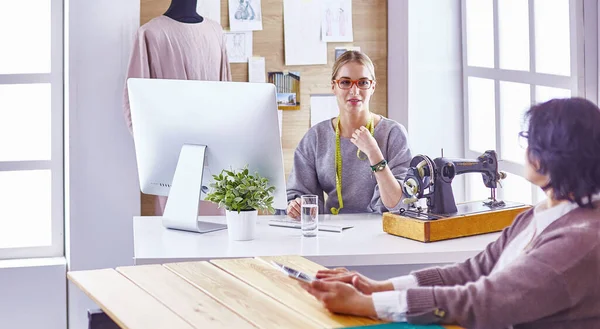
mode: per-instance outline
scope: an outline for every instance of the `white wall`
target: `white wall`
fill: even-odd
[[[66,266],[63,258],[55,258],[51,259],[11,260],[0,261],[0,328],[21,329],[39,328],[50,329],[65,329],[67,324],[66,301]]]
[[[408,129],[408,101],[409,97],[408,80],[408,26],[409,22],[408,17],[408,0],[390,0],[388,3],[388,117],[402,124]]]
[[[68,0],[66,6],[66,62],[66,132],[68,137],[66,151],[66,192],[68,196],[66,208],[67,216],[66,230],[67,242],[66,248],[69,270],[84,270],[133,264],[133,241],[132,216],[139,215],[140,204],[132,139],[127,130],[121,108],[126,69],[134,33],[139,25],[139,0]],[[97,307],[76,287],[69,283],[68,297],[69,313],[69,329],[87,329],[86,310]]]
[[[424,154],[434,158],[440,156],[442,147],[446,157],[459,158],[464,156],[462,98],[462,60],[460,18],[460,0],[401,0],[388,2],[388,54],[389,68],[388,77],[399,77],[399,83],[393,84],[394,79],[389,78],[390,82],[388,103],[393,104],[388,113],[389,117],[400,122],[406,120],[408,133],[413,154]],[[452,184],[457,203],[464,200],[464,177],[458,176]],[[407,100],[399,99],[406,94]]]

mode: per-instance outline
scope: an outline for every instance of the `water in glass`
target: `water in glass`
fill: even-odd
[[[318,229],[318,206],[315,204],[306,204],[301,206],[301,217],[302,235],[309,237],[316,236]]]

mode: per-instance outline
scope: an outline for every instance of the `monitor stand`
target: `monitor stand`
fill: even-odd
[[[172,229],[203,233],[226,229],[228,225],[208,222],[198,221],[198,212],[202,190],[202,179],[204,168],[206,145],[191,145],[187,144],[182,147],[174,175],[162,220],[163,226]]]

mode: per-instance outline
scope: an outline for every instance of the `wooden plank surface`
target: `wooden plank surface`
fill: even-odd
[[[320,328],[318,324],[283,305],[254,288],[207,262],[188,262],[182,263],[165,264],[164,266],[194,285],[254,325],[260,328]]]
[[[117,268],[117,271],[132,281],[138,286],[154,297],[171,310],[196,328],[256,328],[235,313],[206,294],[176,274],[161,265],[149,265],[145,266],[134,266]]]
[[[302,289],[297,281],[287,276],[267,262],[257,259],[246,258],[244,259],[231,259],[213,260],[211,262],[220,268],[282,303],[291,309],[311,319],[316,322],[321,326],[327,328],[334,328],[382,323],[369,318],[339,315],[331,313],[324,308],[319,301]],[[291,259],[287,262],[290,266],[297,265],[298,259]],[[308,267],[306,263],[305,266],[299,266],[298,269]]]
[[[301,256],[295,255],[290,255],[288,256],[265,256],[257,257],[255,258],[268,263],[271,261],[274,261],[301,271],[311,275],[315,275],[318,270],[326,269],[326,267],[311,261]],[[444,325],[444,328],[449,329],[464,329],[463,327],[452,325]]]
[[[284,256],[261,256],[255,258],[263,261],[267,263],[274,261],[301,271],[311,275],[315,275],[317,271],[322,270],[327,268],[321,265],[311,261],[301,256],[295,255],[288,255]]]
[[[300,72],[300,110],[291,110],[283,111],[282,134],[282,147],[284,159],[285,174],[288,178],[293,162],[293,155],[296,147],[301,139],[310,127],[310,94],[331,94],[331,71],[335,58],[334,53],[335,47],[358,46],[371,58],[374,63],[377,83],[375,92],[370,100],[370,111],[386,116],[388,112],[387,91],[387,46],[387,0],[352,0],[352,13],[354,42],[348,43],[335,43],[331,42],[327,44],[327,65],[286,66],[284,62],[284,41],[283,0],[262,0],[263,30],[253,32],[253,55],[265,57],[266,72],[277,72],[286,70]],[[141,9],[140,16],[140,23],[144,24],[153,18],[163,14],[169,6],[170,0],[140,0]],[[248,63],[232,63],[231,68],[233,81],[248,81]],[[146,216],[155,215],[154,197],[142,194],[141,215]],[[221,0],[221,24],[225,30],[229,28],[228,0]]]
[[[123,329],[191,329],[195,328],[131,281],[113,269],[103,269],[100,270],[68,272],[67,277],[99,306]]]

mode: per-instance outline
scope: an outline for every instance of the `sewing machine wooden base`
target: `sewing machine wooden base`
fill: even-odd
[[[447,216],[442,215],[435,219],[426,219],[433,217],[424,213],[418,214],[405,212],[404,214],[394,213],[383,213],[383,230],[390,234],[424,242],[430,242],[500,231],[511,224],[518,214],[532,207],[531,206],[519,203],[507,202],[505,207],[492,209],[483,205],[483,201],[476,201],[459,204],[457,205],[458,213]]]

